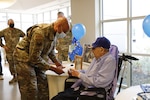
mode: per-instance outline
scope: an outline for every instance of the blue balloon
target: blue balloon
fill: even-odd
[[[74,37],[73,36],[72,43],[73,44],[75,44],[78,40]]]
[[[85,35],[86,31],[86,29],[84,25],[82,24],[75,24],[72,28],[72,32],[74,37],[78,40],[79,40]]]
[[[75,46],[73,49],[73,51],[68,53],[70,61],[74,61],[75,54],[76,55],[80,55],[81,57],[83,50],[83,49],[80,43],[80,42],[77,41],[74,43],[71,44]]]
[[[149,38],[150,36],[150,15],[149,15],[145,17],[143,23],[143,29],[145,33]]]

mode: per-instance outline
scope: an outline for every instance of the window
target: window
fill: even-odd
[[[39,13],[41,14],[37,14],[37,20],[38,24],[43,23],[43,13]]]
[[[68,17],[68,15],[67,8],[63,8],[58,10],[64,13],[64,16]]]
[[[32,14],[22,14],[21,18],[22,20],[22,22],[33,22],[33,18]]]
[[[143,30],[142,27],[142,25],[143,19],[138,19],[140,20],[132,20],[132,52],[135,53],[146,54],[150,54],[150,48],[149,44],[150,42],[150,38],[147,36],[146,35]]]
[[[149,14],[149,10],[148,10],[150,7],[149,5],[150,1],[148,0],[101,0],[101,10],[101,17],[100,27],[103,34],[100,34],[109,38],[112,43],[118,46],[120,52],[120,56],[123,53],[130,55],[139,59],[140,60],[136,61],[131,60],[132,63],[127,63],[127,66],[125,70],[123,83],[128,86],[133,85],[148,83],[149,83],[149,79],[145,77],[149,77],[150,73],[149,66],[150,56],[150,52],[149,54],[150,49],[149,42],[150,44],[150,39],[144,32],[142,28],[142,23],[144,18]]]
[[[138,61],[133,61],[132,64],[132,68],[131,66],[132,70],[132,74],[131,77],[132,75],[132,80],[131,81],[132,85],[137,85],[145,83],[149,83],[150,81],[150,77],[149,79],[150,74],[150,70],[149,66],[150,58],[149,56],[133,56],[139,59]]]
[[[117,46],[119,50],[119,51],[126,52],[127,50],[127,22],[125,21],[118,21],[116,22],[112,22],[104,23],[103,25],[104,29],[103,27],[104,31],[103,32],[105,37],[106,37],[111,41],[111,45],[112,44],[118,45]],[[121,42],[118,42],[119,41]]]
[[[55,21],[57,18],[57,16],[58,10],[52,10],[51,13],[51,22]]]
[[[6,13],[0,13],[0,21],[7,21],[7,18]]]
[[[50,12],[44,12],[44,23],[50,23]]]
[[[150,14],[149,8],[150,9],[149,3],[150,5],[150,0],[143,0],[145,1],[141,0],[131,0],[132,2],[132,14],[133,18],[135,16],[144,16],[148,14]]]
[[[4,28],[8,27],[7,22],[7,21],[3,22],[0,22],[0,30],[4,29]]]
[[[33,15],[31,14],[22,14],[21,18],[21,22],[22,28],[21,26],[22,32],[23,30],[26,34],[26,31],[29,27],[33,25]]]
[[[0,30],[1,30],[7,27],[7,18],[6,13],[0,13]]]
[[[16,22],[20,22],[20,14],[18,13],[8,13],[8,19],[13,19],[15,23]]]
[[[103,2],[103,9],[104,9],[103,13],[103,17],[106,21],[106,19],[111,19],[122,18],[127,17],[127,0],[102,0]]]

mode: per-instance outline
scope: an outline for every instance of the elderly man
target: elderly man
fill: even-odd
[[[21,100],[49,100],[49,96],[48,85],[47,79],[45,73],[46,70],[51,70],[58,74],[60,74],[64,73],[62,69],[63,67],[58,61],[55,56],[54,51],[55,44],[56,38],[62,38],[64,37],[66,32],[69,30],[69,26],[68,21],[65,17],[60,17],[62,18],[58,18],[54,23],[49,24],[45,24],[35,25],[31,27],[27,30],[27,36],[25,36],[22,40],[22,41],[17,44],[16,49],[14,53],[15,62],[18,76],[19,89],[21,94]],[[57,67],[52,67],[50,62],[50,59],[55,63]]]
[[[82,89],[85,88],[94,88],[94,87],[98,88],[100,87],[105,88],[109,87],[113,80],[115,75],[116,63],[116,61],[114,57],[110,54],[109,50],[110,46],[110,42],[107,38],[103,37],[99,37],[92,45],[92,51],[94,55],[94,58],[89,67],[85,72],[81,72],[74,69],[71,69],[69,72],[70,75],[73,76],[77,77],[80,79],[73,85],[72,85],[71,89],[67,89],[66,91],[60,93],[51,99],[54,100],[77,100],[77,99],[81,94]],[[82,99],[84,100],[104,100],[97,97],[91,97],[90,96],[87,98]],[[75,84],[79,83],[78,84],[78,85]],[[80,82],[80,86],[79,84]],[[77,88],[78,87],[80,88]],[[82,93],[83,95],[83,92]]]
[[[12,76],[13,74],[13,79],[9,81],[9,84],[11,84],[15,82],[17,82],[16,75],[16,70],[14,64],[13,56],[13,52],[16,46],[19,41],[20,37],[24,37],[25,35],[25,33],[19,29],[14,27],[15,24],[14,23],[13,19],[9,19],[8,21],[8,25],[9,27],[0,31],[0,39],[3,38],[4,38],[5,44],[5,46],[2,42],[1,40],[0,44],[1,48],[2,46],[6,52],[6,57],[9,64],[9,69]]]

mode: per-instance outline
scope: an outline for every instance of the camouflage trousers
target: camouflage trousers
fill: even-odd
[[[58,59],[61,61],[67,61],[68,59],[68,51],[64,50],[60,50],[59,52],[58,50]]]
[[[16,69],[14,63],[13,57],[13,53],[9,53],[9,55],[7,52],[6,56],[7,62],[8,60],[9,68],[11,75],[15,75],[16,73]]]
[[[27,63],[23,62],[17,62],[19,61],[15,62],[17,72],[17,76],[19,88],[21,95],[21,100],[49,100],[49,94],[48,83],[46,75],[42,71],[37,68],[35,68],[31,66]]]

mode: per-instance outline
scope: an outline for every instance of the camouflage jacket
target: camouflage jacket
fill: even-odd
[[[69,49],[69,45],[71,45],[72,41],[72,32],[70,31],[68,32],[67,32],[65,37],[64,38],[60,38],[57,40],[56,49],[59,51],[57,52],[62,51],[68,51]]]
[[[14,50],[16,46],[20,39],[20,37],[24,37],[25,35],[25,33],[19,29],[15,28],[11,29],[9,28],[7,28],[1,31],[0,32],[0,46],[4,46],[4,44],[2,42],[2,38],[4,38],[5,42],[5,44],[8,48],[10,50],[6,51],[6,53],[10,53],[8,52],[12,53]]]
[[[14,56],[15,60],[23,62],[28,62],[31,66],[40,68],[40,69],[44,70],[48,70],[50,65],[49,64],[48,62],[49,58],[53,61],[56,60],[54,49],[54,45],[52,45],[55,41],[55,36],[54,25],[52,24],[39,24],[41,25],[36,25],[29,28],[27,32],[27,36],[26,36],[18,43],[16,47],[17,47],[16,51],[14,52]]]

